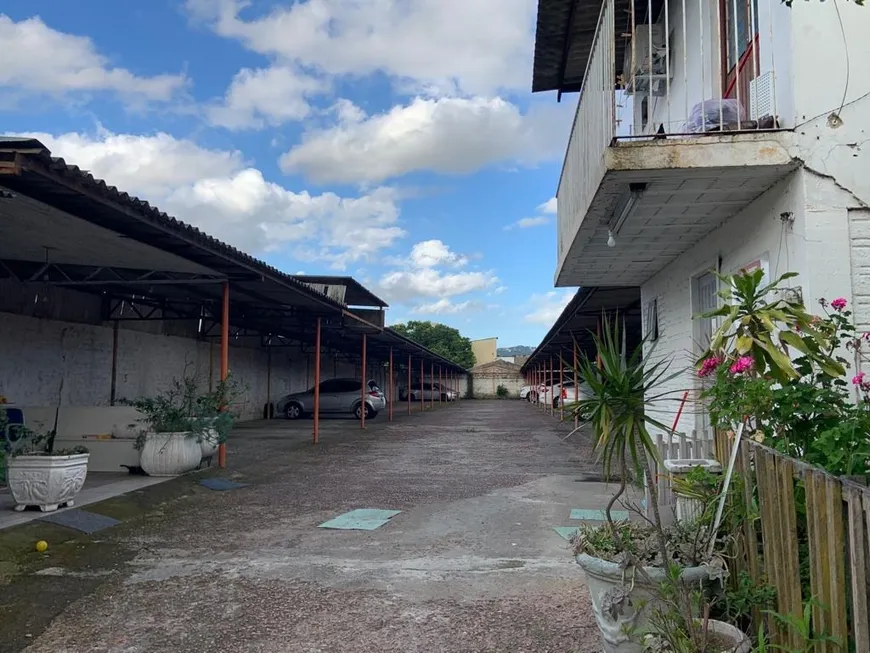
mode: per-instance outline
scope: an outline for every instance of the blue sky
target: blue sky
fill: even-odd
[[[552,288],[556,245],[554,195],[576,99],[557,104],[553,94],[530,95],[536,0],[251,0],[152,0],[147,3],[36,0],[5,3],[0,16],[0,39],[15,56],[0,69],[0,105],[5,132],[37,135],[54,153],[183,220],[290,273],[351,274],[389,301],[388,322],[427,319],[448,323],[472,338],[498,336],[500,345],[537,344],[574,291]]]

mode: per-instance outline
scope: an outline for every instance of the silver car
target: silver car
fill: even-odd
[[[359,379],[339,378],[320,382],[320,414],[351,414],[360,419],[362,411],[361,383]],[[291,420],[312,414],[314,409],[314,387],[306,391],[287,395],[277,402],[276,411]],[[385,397],[375,381],[368,381],[365,398],[365,417],[370,420],[386,407]]]

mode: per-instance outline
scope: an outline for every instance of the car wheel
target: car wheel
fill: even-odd
[[[368,404],[365,404],[365,418],[369,419],[373,417],[377,414]],[[362,415],[362,404],[357,404],[354,410],[354,414],[357,419],[361,419]]]
[[[298,419],[302,417],[302,409],[300,405],[295,403],[290,403],[285,409],[285,414],[286,418],[290,420],[294,420]]]

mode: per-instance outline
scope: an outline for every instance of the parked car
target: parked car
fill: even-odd
[[[578,402],[591,397],[591,392],[589,388],[585,383],[581,382],[575,394],[575,386],[574,381],[567,381],[563,384],[554,386],[554,390],[553,407],[557,408],[563,405],[567,408]]]
[[[410,397],[412,401],[420,401],[422,399],[426,401],[436,401],[440,399],[442,401],[452,401],[458,399],[459,393],[455,390],[439,383],[424,382],[422,385],[422,391],[419,383],[413,384],[410,391]],[[399,395],[401,401],[408,401],[408,388],[400,388]]]
[[[339,378],[320,382],[319,386],[320,394],[320,414],[352,414],[360,419],[362,412],[361,383],[360,379]],[[277,401],[276,408],[277,412],[284,415],[287,419],[298,419],[314,412],[314,387],[306,391],[287,395]],[[365,399],[365,419],[373,418],[387,406],[384,394],[374,381],[368,381]]]

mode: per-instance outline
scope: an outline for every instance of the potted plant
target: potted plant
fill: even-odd
[[[169,388],[153,397],[147,397],[123,402],[133,407],[141,414],[145,428],[137,438],[135,446],[140,452],[140,465],[147,474],[153,476],[175,476],[194,469],[198,466],[202,458],[201,442],[212,425],[211,421],[203,417],[196,404],[197,392],[195,379],[185,375],[181,380],[174,378]]]
[[[234,422],[240,414],[232,408],[235,401],[244,393],[245,389],[230,376],[225,379],[220,381],[215,389],[199,396],[195,401],[194,411],[203,421],[205,428],[200,438],[201,455],[202,459],[210,458],[217,450],[220,444],[225,443]]]
[[[54,450],[55,429],[45,432],[37,432],[20,426],[22,436],[17,439],[17,446],[6,453],[6,481],[15,503],[15,511],[22,511],[28,506],[37,506],[44,512],[53,512],[63,505],[72,506],[75,497],[83,487],[86,478],[89,455],[88,450],[81,446],[66,450]],[[0,429],[6,431],[7,419],[5,407],[0,403]]]
[[[702,531],[700,525],[679,524],[664,528],[650,461],[660,457],[648,430],[653,427],[669,434],[671,429],[651,414],[650,405],[676,400],[676,393],[664,389],[680,374],[670,372],[668,360],[650,361],[651,349],[644,358],[644,341],[630,353],[626,350],[625,334],[618,321],[604,315],[600,334],[592,333],[598,358],[581,357],[577,376],[589,387],[589,394],[575,405],[574,412],[592,428],[605,477],[611,480],[617,473],[620,485],[606,507],[604,525],[582,527],[573,541],[576,560],[586,573],[595,614],[606,653],[642,653],[644,634],[650,630],[650,616],[661,603],[660,586],[675,571],[679,584],[698,585],[710,576],[709,557],[706,552],[711,533]],[[613,520],[612,509],[624,494],[631,479],[641,484],[645,479],[653,517],[645,523]],[[680,600],[681,613],[686,620],[694,619],[690,602]]]

